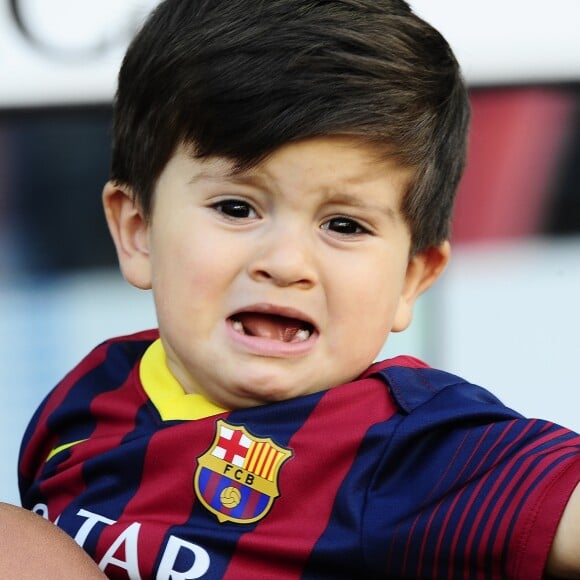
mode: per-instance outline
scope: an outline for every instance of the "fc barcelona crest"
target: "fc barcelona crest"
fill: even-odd
[[[209,449],[199,457],[194,479],[195,492],[200,502],[222,522],[253,523],[263,518],[270,510],[274,501],[280,494],[278,487],[278,475],[283,463],[293,455],[290,450],[276,445],[271,438],[260,438],[253,435],[243,427],[231,425],[220,419],[216,423],[216,432],[214,440]]]

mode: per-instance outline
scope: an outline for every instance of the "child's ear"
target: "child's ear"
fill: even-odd
[[[151,289],[151,271],[148,234],[149,225],[138,205],[133,200],[130,189],[109,181],[104,188],[102,197],[107,224],[115,245],[121,270],[128,282],[140,289]]]
[[[394,332],[405,330],[410,324],[412,320],[413,310],[415,302],[420,295],[433,285],[445,268],[450,258],[451,248],[449,242],[445,241],[440,246],[434,246],[414,255],[409,262],[406,273],[404,286],[401,294],[392,330]]]

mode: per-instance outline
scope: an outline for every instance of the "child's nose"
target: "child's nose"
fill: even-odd
[[[288,231],[284,232],[278,232],[264,240],[259,250],[255,255],[250,264],[249,271],[251,278],[260,282],[269,282],[281,287],[294,286],[307,289],[316,284],[317,276],[315,264],[313,242],[305,233]]]

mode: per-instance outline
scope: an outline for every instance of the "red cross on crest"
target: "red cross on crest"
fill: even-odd
[[[246,436],[242,430],[236,429],[232,429],[224,423],[219,426],[219,439],[212,453],[215,456],[227,462],[235,465],[242,466],[245,458],[252,443],[252,440]]]
[[[243,435],[242,431],[236,431],[233,432],[231,439],[228,439],[221,434],[217,446],[226,450],[223,458],[225,461],[232,462],[235,456],[235,455],[244,456],[248,449],[247,447],[240,446],[240,441]]]

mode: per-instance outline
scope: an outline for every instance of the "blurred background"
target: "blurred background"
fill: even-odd
[[[446,35],[461,62],[471,91],[473,118],[469,163],[457,200],[452,263],[439,285],[421,299],[412,328],[390,338],[381,355],[411,354],[482,385],[526,415],[546,418],[580,430],[580,381],[578,377],[580,312],[580,41],[576,23],[580,20],[580,4],[575,0],[553,0],[548,5],[538,0],[437,0],[413,0],[412,7]],[[90,349],[104,338],[155,326],[151,295],[130,288],[120,276],[100,206],[101,187],[108,177],[111,103],[118,66],[130,36],[157,0],[0,0],[0,500],[18,503],[16,469],[19,442],[30,415],[51,387]]]

